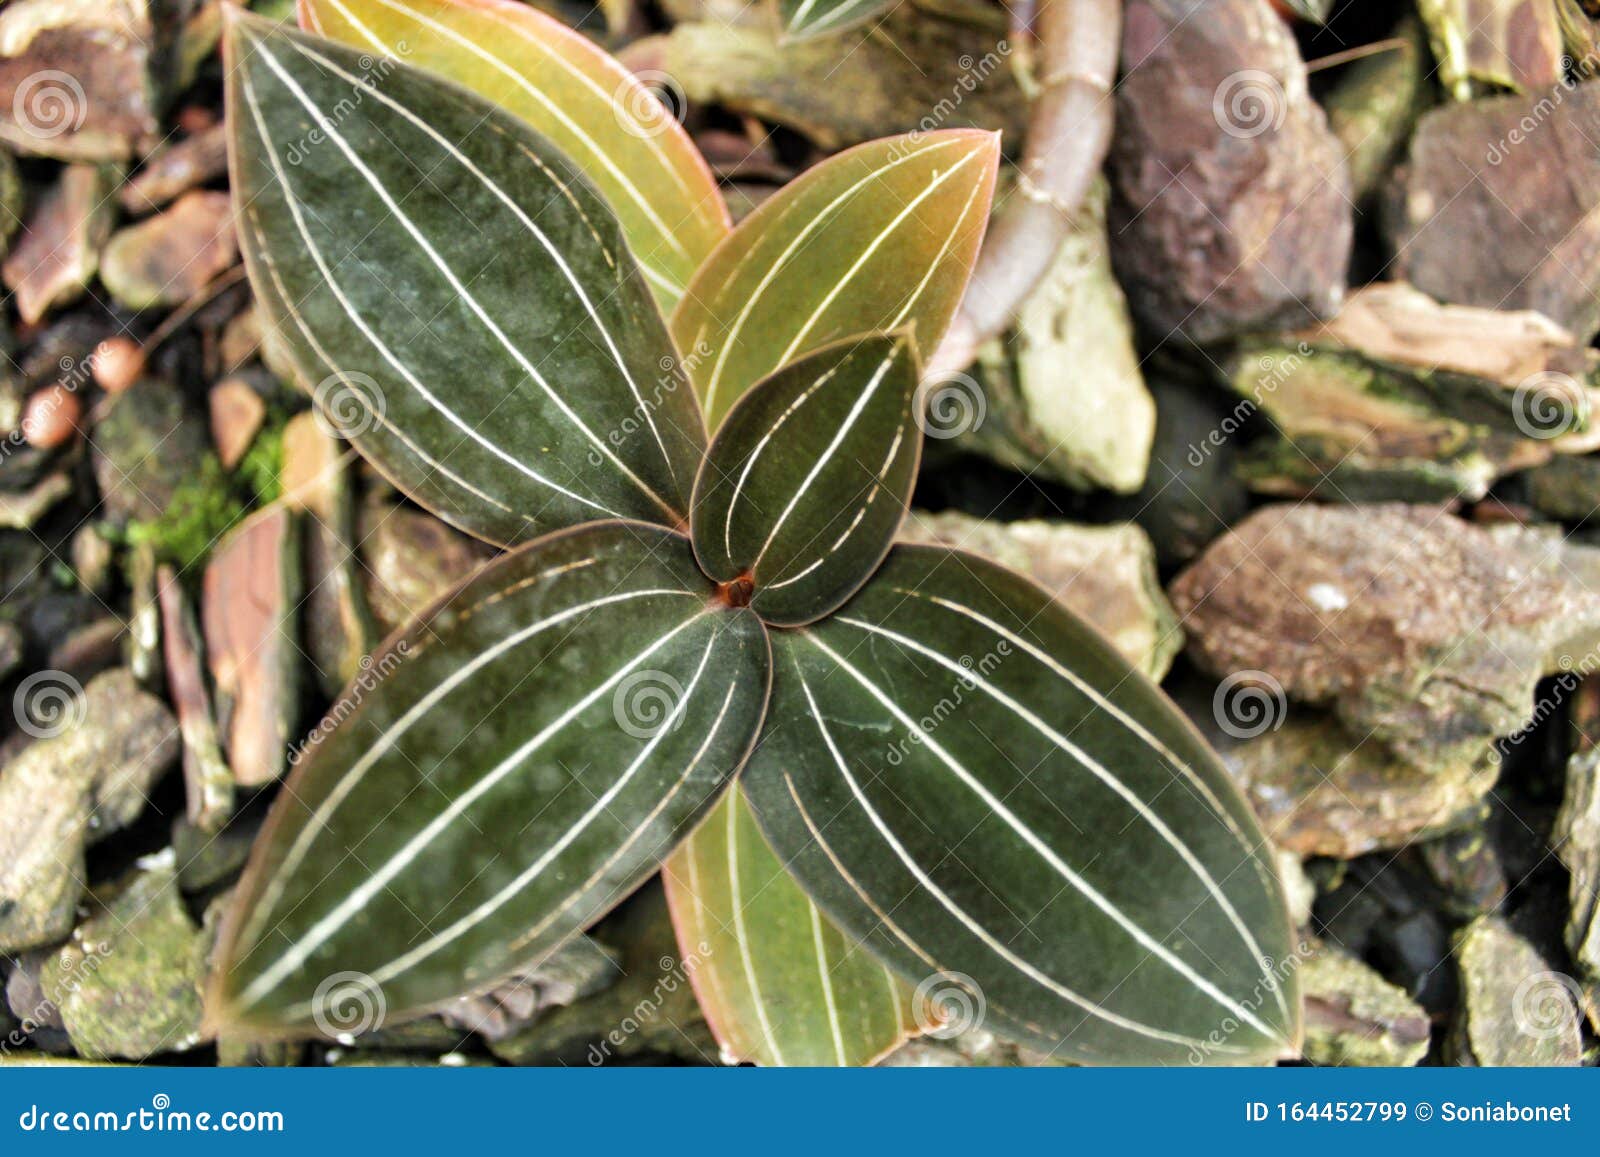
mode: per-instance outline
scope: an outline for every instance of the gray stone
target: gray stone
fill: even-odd
[[[159,1053],[183,1051],[200,1043],[201,993],[210,940],[185,912],[177,887],[175,861],[170,851],[148,858],[112,892],[98,899],[95,913],[74,931],[72,942],[45,965],[41,984],[47,997],[59,1008],[61,1020],[76,1050],[86,1058],[142,1060]]]
[[[1259,509],[1208,549],[1170,588],[1198,663],[1221,678],[1263,674],[1291,698],[1329,705],[1354,735],[1379,739],[1415,766],[1431,767],[1441,746],[1456,749],[1516,732],[1535,718],[1534,686],[1547,674],[1594,668],[1600,635],[1600,551],[1566,542],[1560,535],[1515,525],[1481,526],[1428,507],[1392,504],[1352,507],[1305,505]]]
[[[1581,1063],[1580,986],[1570,977],[1552,970],[1536,949],[1498,917],[1486,915],[1456,934],[1454,952],[1460,973],[1461,997],[1450,1041],[1458,1064],[1489,1066],[1575,1066]]]
[[[501,1040],[522,1031],[552,1010],[599,993],[619,979],[621,972],[617,956],[590,938],[581,935],[559,946],[547,958],[507,979],[488,993],[464,998],[445,1007],[441,1015],[445,1023],[461,1031],[482,1035],[486,1040]]]
[[[72,930],[77,902],[85,889],[84,848],[95,838],[129,823],[143,810],[151,785],[177,759],[180,743],[175,720],[164,704],[138,688],[127,670],[117,669],[95,678],[79,697],[70,695],[70,686],[42,681],[34,684],[35,718],[54,720],[41,729],[47,734],[22,750],[0,770],[0,951],[13,951],[59,941]],[[59,702],[56,715],[44,716],[41,704]]]
[[[1319,1065],[1395,1067],[1416,1065],[1428,1052],[1431,1026],[1427,1012],[1404,992],[1362,962],[1336,947],[1319,944],[1300,966],[1299,979],[1305,1003],[1305,1059]]]
[[[1551,843],[1558,857],[1569,872],[1569,915],[1566,931],[1567,945],[1574,958],[1592,977],[1600,978],[1600,749],[1591,749],[1573,756],[1568,764],[1564,799],[1551,835]]]
[[[941,400],[953,406],[955,420],[970,426],[959,442],[1017,470],[1041,475],[1081,489],[1105,488],[1120,493],[1136,492],[1145,481],[1156,424],[1156,406],[1145,385],[1126,300],[1112,272],[1105,218],[1106,186],[1098,181],[1045,279],[1021,307],[1012,336],[981,349],[982,398],[959,378],[927,390],[930,435],[941,430]],[[982,414],[968,410],[982,404]]]
[[[1125,5],[1121,79],[1116,88],[1116,130],[1108,167],[1113,187],[1111,230],[1116,268],[1135,314],[1160,337],[1179,332],[1197,342],[1209,342],[1257,329],[1293,327],[1335,311],[1343,290],[1354,231],[1343,148],[1308,91],[1306,70],[1291,32],[1265,0],[1131,0]]]
[[[1129,661],[1154,680],[1161,680],[1184,643],[1175,614],[1161,590],[1150,538],[1137,525],[1087,526],[1040,520],[1007,523],[953,512],[934,514],[914,511],[901,529],[901,540],[933,544],[980,553],[1030,577],[1099,630]]]
[[[1388,226],[1398,275],[1440,300],[1497,309],[1535,309],[1587,342],[1600,326],[1600,158],[1592,143],[1600,136],[1600,86],[1592,82],[1445,106],[1423,116],[1412,139],[1408,161]],[[1462,244],[1463,237],[1493,238],[1493,244]]]
[[[198,475],[201,459],[209,452],[209,439],[205,423],[189,411],[180,392],[168,382],[146,377],[125,392],[110,399],[92,433],[93,467],[105,507],[116,518],[147,521],[156,519],[170,508],[177,493]]]

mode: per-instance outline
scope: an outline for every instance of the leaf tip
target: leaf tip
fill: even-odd
[[[973,152],[983,158],[986,165],[992,170],[997,171],[1002,153],[1002,140],[1003,134],[1001,130],[993,130],[975,129],[970,131],[975,137]]]
[[[984,196],[991,202],[998,177],[1002,151],[1002,131],[974,128],[939,130],[936,135],[961,147],[963,152],[962,163],[977,159],[981,172],[978,182],[986,192]]]
[[[975,151],[986,151],[998,156],[1001,144],[1002,130],[971,127],[962,127],[938,130],[937,135],[941,135],[949,139],[969,142]]]

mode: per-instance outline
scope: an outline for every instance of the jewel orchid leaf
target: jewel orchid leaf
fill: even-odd
[[[918,1032],[911,992],[889,969],[825,918],[792,880],[758,828],[741,793],[729,791],[698,830],[663,866],[666,893],[680,944],[705,945],[692,976],[700,1005],[727,1060],[774,1066],[858,1066],[872,1063]]]
[[[1064,1059],[1090,1063],[1267,1063],[1298,1045],[1299,1011],[1287,910],[1266,840],[1218,761],[1174,707],[1103,640],[1036,586],[980,557],[926,547],[896,546],[882,568],[852,601],[821,624],[774,634],[774,695],[762,738],[742,780],[757,817],[781,860],[832,919],[913,983],[939,976],[958,986],[989,1027]]]
[[[803,40],[837,33],[879,17],[894,7],[896,0],[778,0],[778,14],[784,37],[789,40]]]
[[[780,190],[744,219],[698,270],[672,317],[672,328],[714,430],[740,395],[758,380],[807,353],[859,332],[911,329],[920,350],[934,350],[960,303],[988,218],[999,157],[998,134],[972,130],[949,130],[887,138],[852,148],[823,161]]]
[[[875,325],[908,324],[924,350],[937,342],[955,312],[976,256],[993,191],[998,141],[985,133],[945,132],[875,141],[824,161],[778,192],[749,216],[713,255],[672,317],[674,334],[694,353],[687,361],[714,430],[748,387],[800,354]],[[702,963],[698,986],[716,1012],[709,1022],[726,1052],[760,1061],[774,1050],[785,1057],[809,1056],[816,1041],[829,1038],[834,1013],[820,988],[786,988],[781,1016],[761,1015],[769,1002],[752,992],[742,957],[719,953]],[[689,861],[696,865],[701,891],[712,897],[731,895],[734,885],[718,842],[731,800],[686,842],[665,879],[681,944],[692,947],[705,937],[683,892]],[[775,878],[748,902],[742,938],[753,960],[773,959],[793,950],[787,922],[834,927],[791,878]],[[836,987],[848,988],[873,1009],[860,1015],[867,1032],[846,1046],[859,1053],[895,1043],[882,1026],[901,1019],[890,993],[877,998],[870,974],[847,980],[835,972]]]
[[[729,234],[703,165],[675,127],[648,149],[630,142],[652,99],[597,49],[504,0],[300,0],[302,19],[344,43],[280,29],[230,8],[225,36],[231,174],[246,267],[273,349],[362,454],[412,498],[476,536],[510,547],[381,646],[300,751],[253,852],[220,935],[206,1008],[211,1027],[246,1036],[340,1034],[350,999],[393,1021],[429,1012],[535,965],[664,865],[675,927],[699,962],[691,977],[727,1057],[770,1064],[867,1064],[949,1015],[1074,1061],[1123,1062],[1270,1061],[1298,1044],[1299,1011],[1285,902],[1261,833],[1218,762],[1172,704],[1045,592],[975,555],[892,544],[921,454],[918,351],[936,348],[965,290],[993,196],[999,140],[981,131],[913,134],[840,153],[780,190]],[[850,5],[795,0],[790,23],[816,30]]]
[[[1324,24],[1331,9],[1333,0],[1286,0],[1286,6],[1296,15],[1306,20],[1319,24]]]
[[[648,876],[714,803],[745,758],[759,725],[768,689],[770,657],[764,629],[753,613],[716,601],[683,536],[649,524],[609,522],[568,530],[498,558],[378,651],[369,669],[382,677],[347,691],[337,723],[321,729],[293,773],[252,857],[225,932],[209,1007],[216,1022],[266,1032],[327,1032],[329,988],[356,986],[394,1020],[492,984],[596,920]]]
[[[622,517],[680,525],[705,442],[704,427],[652,295],[606,202],[560,151],[517,119],[463,89],[399,62],[291,32],[229,9],[227,90],[232,176],[247,270],[265,316],[329,419],[399,488],[444,519],[489,541],[509,545],[587,520]]]
[[[726,583],[746,582],[754,593],[750,604],[770,625],[806,624],[835,609],[869,578],[887,552],[908,506],[920,456],[921,436],[914,417],[921,366],[909,333],[853,337],[800,359],[757,384],[729,413],[711,446],[695,488],[691,519],[696,556],[708,576]]]
[[[731,228],[726,207],[710,169],[675,116],[635,75],[576,31],[530,6],[508,0],[299,0],[301,27],[365,52],[390,57],[450,78],[531,125],[567,154],[609,201],[633,252],[665,310],[677,303],[692,273]]]

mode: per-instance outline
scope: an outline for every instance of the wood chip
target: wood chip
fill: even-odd
[[[231,471],[247,452],[265,422],[266,406],[260,394],[241,378],[228,378],[213,386],[208,397],[212,438],[223,466]]]
[[[296,644],[300,575],[297,519],[287,507],[279,505],[264,509],[233,530],[212,554],[203,579],[202,621],[207,656],[216,690],[227,755],[237,784],[255,789],[278,780],[287,766],[292,727],[298,712],[300,652]]]

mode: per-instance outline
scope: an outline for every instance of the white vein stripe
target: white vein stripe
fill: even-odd
[[[674,465],[655,420],[652,407],[647,404],[608,328],[601,319],[590,297],[562,254],[515,200],[463,153],[423,120],[373,86],[370,91],[376,98],[434,141],[440,149],[462,166],[516,216],[524,228],[534,237],[560,270],[603,340],[613,362],[629,387],[636,404],[636,412],[642,413],[653,434],[668,470],[674,471]],[[361,79],[343,70],[331,60],[292,41],[291,45],[303,56],[314,61],[353,85],[361,85]],[[532,371],[518,350],[510,350],[525,367]],[[559,184],[559,179],[551,172],[551,179]]]
[[[791,775],[784,772],[785,785],[792,803],[814,842],[840,877],[889,934],[899,941],[933,973],[945,973],[951,970],[931,954],[894,921],[891,916],[880,908],[836,853],[800,798]],[[1005,1008],[991,997],[987,1002],[990,1009],[1042,1036],[1050,1036],[1050,1030],[1031,1021],[1024,1015]],[[1203,1042],[1144,1026],[1149,1031],[1138,1034],[1161,1039],[1172,1037],[1175,1043],[1193,1046]],[[1248,1050],[1231,1045],[1213,1045],[1214,1051],[1245,1056]],[[885,969],[892,988],[896,987],[894,974]],[[897,1024],[904,1025],[897,1005]]]
[[[334,360],[300,315],[279,275],[275,265],[266,255],[263,236],[253,206],[247,208],[250,228],[262,253],[260,267],[270,281],[282,310],[288,317],[314,355],[328,370],[340,375],[347,374]],[[515,511],[450,470],[443,461],[432,456],[391,423],[373,406],[368,412],[375,422],[384,428],[430,469],[438,472],[479,500],[522,520],[526,526],[533,524],[533,520]],[[304,372],[292,347],[288,351],[299,372]],[[247,256],[247,262],[255,260]]]
[[[799,28],[803,26],[810,11],[816,4],[817,0],[802,0],[801,4],[794,10],[789,19],[789,25],[791,29]]]
[[[967,685],[981,691],[1016,715],[1060,750],[1068,754],[1120,798],[1176,852],[1226,914],[1255,962],[1265,957],[1242,919],[1215,879],[1186,843],[1135,793],[1086,751],[1045,723],[1038,715],[982,677],[976,670],[963,667],[938,651],[904,635],[862,620],[841,615],[836,620],[892,642],[931,660],[939,666],[954,673]]]
[[[712,955],[691,976],[692,984],[698,995],[702,979],[706,985],[708,999],[701,1002],[715,1038],[721,1047],[744,1061],[756,1061],[756,1049],[745,1034],[745,1023],[736,1012],[723,980],[736,985],[737,978],[723,973],[720,963],[723,957]],[[710,913],[703,898],[700,858],[712,852],[710,838],[714,824],[709,820],[682,845],[683,860],[687,866],[689,878],[687,885],[693,904],[695,930],[699,933],[698,942],[709,945],[711,937],[727,931],[728,923]],[[731,809],[742,804],[735,786],[719,805]],[[669,899],[682,884],[674,879],[673,887],[668,889]],[[717,865],[707,862],[706,871],[712,872]]]
[[[638,598],[666,596],[694,597],[687,592],[668,589],[649,589],[608,596],[572,607],[511,634],[455,669],[450,675],[432,688],[376,739],[348,769],[328,796],[319,804],[291,846],[256,908],[251,927],[255,928],[268,917],[289,878],[307,854],[312,841],[367,773],[411,728],[447,696],[486,665],[543,632],[593,610]],[[535,576],[534,581],[542,581],[576,567],[570,563]]]
[[[656,805],[636,826],[635,832],[554,911],[536,926],[518,938],[513,948],[519,948],[533,942],[591,887],[605,875],[649,829],[651,824],[679,793],[693,775],[719,735],[740,686],[736,678],[730,685],[710,730],[682,775]]]
[[[240,998],[240,1006],[246,1009],[273,990],[395,878],[416,860],[434,839],[548,741],[631,672],[680,633],[716,612],[702,612],[662,635],[495,766],[465,792],[455,798],[435,817],[306,933],[245,989]]]
[[[818,304],[779,359],[779,364],[784,364],[791,359],[826,311],[901,224],[915,212],[917,208],[943,185],[976,159],[979,154],[973,152],[934,179],[896,215],[862,251],[856,260]],[[957,232],[966,215],[965,208],[950,236]],[[969,196],[967,208],[972,202]],[[898,316],[904,317],[904,310]]]
[[[755,972],[744,914],[744,904],[739,874],[739,861],[737,845],[739,801],[732,801],[726,826],[726,839],[730,900],[733,910],[735,936],[745,977],[751,992],[760,1027],[775,1066],[783,1066],[785,1062],[765,1009],[765,1000]]]
[[[824,565],[828,558],[829,554],[820,554],[794,575],[781,581],[764,583],[761,588],[769,592],[782,589],[802,580]],[[834,551],[840,544],[836,542]]]
[[[884,328],[890,330],[898,329],[910,314],[938,271],[944,267],[945,259],[960,233],[977,200],[983,185],[975,184],[955,223],[949,231],[937,254],[929,263],[923,277],[897,314]]]
[[[558,839],[526,868],[491,897],[435,935],[396,959],[372,972],[373,980],[381,984],[439,951],[495,913],[555,861],[630,784],[639,770],[681,720],[705,671],[718,639],[712,636],[689,684],[680,696],[672,712],[624,771]]]
[[[595,435],[503,331],[391,195],[387,188],[349,145],[330,118],[324,118],[321,126],[324,136],[336,146],[434,266],[442,274],[465,305],[581,434],[646,496],[670,513],[679,513],[619,459],[603,439]],[[316,122],[319,114],[316,105],[262,40],[256,43],[257,53],[277,76],[282,85]],[[482,444],[521,472],[533,475],[519,458],[480,438]],[[576,279],[545,237],[536,227],[533,234],[553,256],[575,288]],[[433,134],[443,150],[469,169],[472,164],[459,150]],[[378,99],[396,107],[375,85],[369,89]],[[297,52],[309,59],[317,55],[290,41]],[[601,325],[600,332],[610,341],[609,333]],[[584,303],[593,312],[585,296]]]
[[[797,573],[778,581],[768,581],[764,584],[767,592],[782,589],[802,580],[822,566],[848,542],[864,520],[872,507],[885,490],[887,476],[905,441],[904,436],[905,429],[903,421],[898,428],[886,458],[876,477],[876,483],[870,487],[868,497],[858,507],[847,525],[827,548]]]
[[[371,328],[347,296],[312,237],[299,208],[299,202],[271,144],[272,137],[266,126],[249,72],[242,72],[241,89],[252,114],[262,146],[261,150],[267,157],[281,187],[297,231],[327,286],[339,302],[345,313],[384,360],[431,406],[474,443],[513,465],[523,474],[582,505],[617,519],[625,516],[599,502],[576,493],[541,475],[490,442],[440,401],[388,347]]]
[[[865,388],[857,399],[830,443],[818,458],[773,525],[752,566],[759,567],[766,554],[785,525],[822,471],[830,465],[841,446],[877,392],[884,379],[903,352],[904,346],[897,344],[877,368]]]
[[[1155,1039],[1192,1046],[1201,1043],[1184,1035],[1171,1033],[1118,1014],[1056,980],[1014,952],[987,930],[938,885],[902,844],[875,809],[852,775],[827,726],[805,679],[800,676],[801,688],[827,749],[847,787],[880,836],[915,879],[965,928],[994,953],[1033,980],[1087,1013],[1125,1030]]]
[[[706,388],[706,410],[712,411],[729,354],[739,343],[738,339],[750,316],[776,278],[785,271],[793,254],[807,242],[812,234],[826,225],[833,212],[862,189],[900,166],[921,158],[930,152],[963,144],[962,140],[946,140],[912,151],[882,167],[867,174],[848,187],[814,215],[770,264],[766,273],[750,293],[731,326],[720,340],[719,352]],[[751,259],[758,245],[750,245],[741,262]]]
[[[902,1007],[903,1003],[898,983],[894,975],[887,966],[880,963],[880,968],[885,979],[889,991],[890,1001],[894,1009],[897,1037],[905,1040],[907,1033]]]
[[[553,100],[530,82],[519,70],[473,41],[411,7],[393,0],[375,0],[381,5],[409,17],[492,66],[535,100],[572,135],[577,138],[652,224],[660,237],[673,251],[687,258],[686,249],[636,184],[598,143]],[[617,97],[600,89],[591,79],[570,64],[559,51],[554,51],[533,37],[515,21],[500,19],[497,14],[493,19],[498,27],[509,30],[538,48],[542,58],[557,64],[609,104],[617,104]],[[654,145],[653,134],[648,133],[639,138],[649,146],[648,151],[659,159],[683,189],[681,178],[665,153]],[[328,0],[342,15],[376,43],[380,43],[339,0]],[[682,293],[683,285],[673,283],[677,292]]]
[[[939,596],[930,596],[913,589],[896,587],[894,592],[943,608],[975,622],[1023,650],[1073,686],[1092,701],[1098,710],[1105,712],[1146,743],[1182,775],[1192,789],[1199,793],[1230,833],[1251,862],[1257,861],[1258,849],[1246,836],[1222,802],[1196,770],[1134,717],[1096,689],[1073,670],[1027,640],[976,609]],[[1258,960],[1267,958],[1245,926],[1239,929]],[[1273,982],[1272,989],[1281,1011],[1289,1012],[1280,986]]]
[[[835,5],[809,24],[805,23],[805,17],[815,5],[816,0],[804,0],[790,18],[789,25],[790,31],[802,31],[809,35],[854,18],[859,11],[872,9],[875,5],[874,0],[849,0]]]
[[[816,956],[818,973],[838,1065],[844,1067],[848,1064],[830,971],[828,966],[822,921],[819,910],[813,905],[808,904],[814,951]]]
[[[1117,924],[1128,935],[1218,1004],[1268,1037],[1276,1038],[1280,1035],[1255,1016],[1251,1011],[1219,989],[1142,928],[1068,865],[1025,823],[930,735],[908,716],[874,684],[813,633],[808,633],[805,638],[848,673],[905,727],[922,735],[924,745],[1018,835],[1071,886]]]
[[[839,370],[837,365],[811,383],[802,393],[792,400],[782,413],[774,420],[752,449],[737,479],[733,493],[729,499],[724,524],[724,552],[731,561],[733,556],[732,537],[732,526],[734,509],[744,494],[750,475],[768,448],[791,418],[811,400]]]

